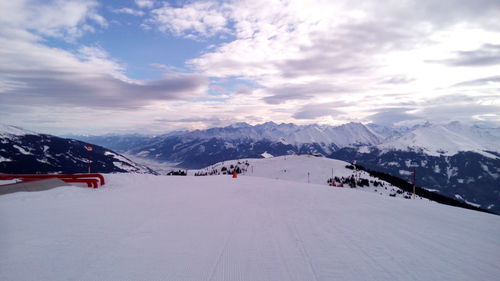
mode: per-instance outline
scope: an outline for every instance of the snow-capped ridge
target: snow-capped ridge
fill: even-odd
[[[320,125],[315,124],[309,125],[297,125],[290,123],[283,123],[279,124],[272,122],[268,122],[252,126],[245,123],[236,123],[226,127],[220,127],[203,130],[196,130],[182,134],[176,135],[187,139],[204,138],[219,138],[227,140],[267,140],[277,142],[282,142],[294,145],[299,145],[312,143],[329,144],[334,144],[339,147],[362,144],[374,145],[379,143],[383,139],[361,123],[353,123],[353,122],[338,126]]]
[[[403,135],[391,137],[381,144],[376,146],[383,151],[391,150],[414,151],[419,151],[429,155],[437,156],[442,155],[453,155],[463,151],[470,151],[478,153],[491,158],[498,157],[487,151],[500,152],[500,140],[496,135],[498,129],[485,129],[477,127],[465,125],[456,121],[443,125],[427,123],[416,127]]]
[[[38,133],[33,132],[19,127],[10,125],[2,124],[0,122],[0,136],[15,136],[34,135],[38,135]]]

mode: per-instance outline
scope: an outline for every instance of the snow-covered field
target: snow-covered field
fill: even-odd
[[[304,280],[497,280],[500,275],[500,217],[488,214],[442,205],[425,200],[408,200],[383,196],[372,193],[297,182],[247,176],[183,177],[122,174],[106,176],[108,184],[98,189],[63,187],[42,192],[18,193],[0,196],[0,280]]]

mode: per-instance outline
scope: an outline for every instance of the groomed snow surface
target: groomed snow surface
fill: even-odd
[[[383,196],[354,189],[331,188],[327,186],[248,176],[233,179],[229,176],[186,177],[122,174],[106,176],[108,184],[98,189],[92,189],[68,186],[42,192],[18,193],[0,196],[0,280],[267,280],[497,280],[500,275],[500,220],[498,216],[442,205],[425,200],[408,200]]]

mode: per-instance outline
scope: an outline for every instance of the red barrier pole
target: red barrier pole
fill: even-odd
[[[93,150],[93,146],[91,145],[86,145],[85,148],[88,152],[88,172],[90,175],[91,171],[91,151]]]
[[[90,150],[88,150],[88,173],[90,173],[90,162],[91,164],[90,160],[91,161],[90,159],[91,155],[90,154]]]
[[[416,183],[416,167],[413,167],[413,199],[415,199],[415,195]]]

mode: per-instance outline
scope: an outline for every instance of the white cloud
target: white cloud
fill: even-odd
[[[94,1],[39,1],[0,1],[0,83],[2,114],[10,120],[23,119],[22,114],[15,112],[16,98],[44,104],[44,108],[36,108],[37,114],[50,116],[49,120],[60,126],[81,120],[97,123],[107,116],[114,117],[101,128],[150,127],[158,132],[165,130],[223,125],[238,121],[253,123],[265,121],[307,123],[316,122],[334,124],[350,121],[378,121],[388,123],[426,119],[436,121],[456,118],[463,121],[484,120],[499,123],[499,84],[500,8],[497,1],[481,0],[420,0],[400,1],[296,0],[269,1],[265,0],[203,1],[171,1],[167,4],[151,1],[135,1],[140,10],[150,17],[141,23],[142,29],[155,29],[170,35],[198,39],[210,37],[225,38],[224,42],[206,48],[202,54],[186,62],[194,73],[180,73],[169,65],[155,64],[150,66],[168,71],[165,76],[155,81],[137,81],[126,77],[124,63],[115,60],[99,46],[81,46],[75,51],[67,51],[42,45],[44,37],[73,38],[107,25],[106,19],[98,14],[98,4]],[[49,108],[48,103],[55,105],[85,105],[87,110],[78,109],[67,122],[59,118],[70,114],[68,110]],[[240,79],[249,82],[243,87],[234,86]],[[209,89],[217,95],[207,96]]]
[[[155,2],[154,0],[135,0],[136,5],[140,7],[141,8],[152,8],[154,6]]]
[[[144,14],[144,12],[140,10],[137,10],[130,8],[125,7],[123,8],[111,10],[115,13],[127,14],[135,16],[143,16]]]
[[[0,1],[0,8],[1,13],[0,22],[4,29],[27,29],[32,30],[42,35],[63,38],[70,40],[80,36],[84,33],[90,31],[95,30],[90,23],[95,23],[102,27],[107,27],[107,22],[102,16],[97,13],[96,9],[99,4],[95,1],[71,0],[70,1],[58,0],[41,3],[37,1],[20,0],[18,1]]]
[[[68,34],[67,29],[81,30],[89,21],[94,21],[89,15],[78,11],[79,19],[69,22],[63,20],[50,26],[42,26],[31,32],[33,23],[25,22],[25,15],[15,15],[21,19],[9,22],[0,29],[0,89],[0,104],[3,122],[16,122],[24,119],[33,120],[34,113],[40,116],[46,115],[45,121],[54,124],[67,124],[66,120],[84,119],[92,119],[112,110],[115,116],[129,113],[131,108],[139,111],[153,105],[165,104],[204,97],[208,90],[209,80],[204,76],[196,73],[166,72],[160,79],[140,81],[126,77],[124,64],[115,60],[101,47],[80,45],[74,52],[44,45],[44,36]],[[48,11],[56,10],[66,3],[56,1],[43,7]],[[11,12],[26,10],[19,4],[9,6]],[[68,113],[64,108],[75,108],[75,114]],[[93,112],[92,116],[87,116],[85,112]],[[122,117],[119,122],[124,122],[128,119]],[[25,112],[33,112],[26,116],[22,117]],[[87,10],[92,16],[95,11]]]
[[[375,108],[385,108],[394,104],[394,95],[398,94],[398,101],[396,105],[445,95],[466,94],[474,96],[475,102],[486,102],[485,98],[470,93],[472,91],[494,91],[496,85],[485,85],[481,88],[469,89],[453,86],[465,81],[494,76],[500,72],[497,47],[500,41],[500,34],[494,23],[500,16],[500,6],[490,1],[469,2],[465,1],[391,1],[383,5],[377,1],[276,1],[253,1],[234,1],[224,6],[232,23],[231,32],[237,39],[221,45],[189,61],[190,65],[211,77],[226,78],[238,78],[256,81],[261,88],[252,94],[259,94],[264,102],[274,105],[291,105],[310,100],[316,103],[347,102],[350,114],[356,118],[368,118]],[[305,117],[300,106],[295,106],[295,117]]]
[[[138,81],[128,78],[124,73],[124,67],[119,63],[109,58],[108,54],[98,47],[85,46],[80,48],[76,54],[54,48],[50,48],[33,41],[13,41],[9,38],[0,38],[0,52],[9,55],[0,57],[1,68],[0,73],[3,78],[0,82],[3,104],[17,104],[19,100],[27,100],[26,104],[42,105],[53,104],[107,108],[105,107],[124,108],[143,106],[156,101],[183,100],[203,96],[208,89],[208,80],[200,74],[168,73],[159,80],[149,81]]]
[[[162,7],[152,11],[153,16],[150,20],[151,23],[156,25],[158,29],[164,32],[170,32],[178,36],[195,37],[201,36],[203,37],[210,36],[228,31],[227,27],[228,21],[226,17],[227,11],[225,11],[224,6],[219,5],[215,2],[203,1],[201,2],[195,2],[187,4],[181,7],[173,7],[166,3]]]
[[[304,106],[292,116],[296,119],[314,120],[320,117],[327,116],[334,118],[337,116],[346,114],[340,110],[336,109],[342,106],[342,103],[325,103],[321,104],[309,104]]]

